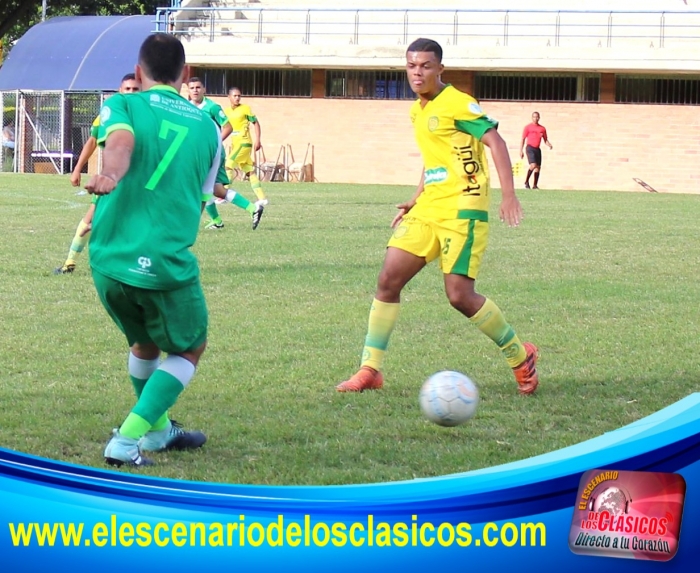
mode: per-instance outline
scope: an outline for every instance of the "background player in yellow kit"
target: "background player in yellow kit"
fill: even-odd
[[[95,195],[88,210],[78,225],[64,264],[54,270],[54,274],[70,274],[75,270],[77,259],[88,243],[97,197]],[[80,187],[82,171],[97,148],[97,134],[100,124],[100,119],[98,115],[91,126],[90,136],[84,145],[72,172],[70,180],[73,187]],[[118,93],[133,93],[140,91],[140,84],[135,78],[135,73],[128,73],[122,79]]]
[[[514,191],[512,168],[506,144],[497,131],[498,123],[483,113],[477,100],[442,82],[442,49],[436,41],[421,38],[411,43],[406,52],[408,81],[418,98],[409,111],[424,164],[424,171],[414,197],[396,207],[400,210],[392,222],[394,233],[389,242],[371,310],[360,371],[335,388],[342,393],[382,388],[383,383],[381,369],[389,338],[398,318],[401,291],[405,285],[432,260],[438,259],[444,278],[445,291],[450,304],[497,344],[514,373],[520,394],[533,394],[539,383],[536,370],[537,348],[531,343],[522,343],[495,303],[475,291],[475,282],[487,244],[490,183],[485,146],[490,148],[502,187],[501,219],[511,226],[517,226],[522,218],[522,209]]]
[[[231,126],[231,149],[226,161],[226,168],[230,181],[234,180],[235,170],[238,169],[249,176],[250,183],[259,203],[267,206],[267,200],[259,179],[254,170],[254,157],[253,153],[258,151],[261,147],[261,132],[260,123],[248,105],[241,103],[241,89],[234,87],[229,90],[228,96],[231,106],[223,109]]]

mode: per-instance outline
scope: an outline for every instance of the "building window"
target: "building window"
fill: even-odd
[[[354,70],[327,70],[326,75],[326,97],[333,98],[366,99],[384,99],[399,100],[414,99],[415,95],[411,90],[404,71]]]
[[[616,77],[616,86],[615,101],[621,103],[632,103],[694,105],[700,105],[700,77],[696,76],[678,77],[640,76],[619,74]]]
[[[476,72],[475,77],[475,98],[482,100],[538,101],[600,102],[600,75],[579,73],[557,74],[490,72]]]
[[[230,88],[238,87],[245,96],[266,97],[311,97],[312,89],[312,71],[308,69],[241,69],[199,68],[196,72],[197,76],[201,78],[208,95],[227,95]]]

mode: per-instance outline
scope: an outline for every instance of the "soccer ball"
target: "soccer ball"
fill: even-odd
[[[479,400],[478,389],[471,379],[462,373],[451,371],[443,371],[435,374],[426,380],[421,389],[419,399],[421,410],[428,420],[442,426],[457,426],[467,421],[475,414]]]

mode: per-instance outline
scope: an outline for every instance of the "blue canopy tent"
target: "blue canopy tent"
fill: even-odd
[[[27,31],[14,46],[0,69],[0,90],[34,90],[95,91],[115,90],[124,74],[133,72],[137,59],[139,48],[144,39],[156,29],[155,16],[75,16],[53,18],[34,26]]]
[[[2,127],[16,134],[17,140],[12,149],[1,148],[2,170],[29,172],[65,173],[71,171],[83,145],[89,136],[90,125],[98,111],[104,92],[117,90],[123,75],[134,71],[140,45],[157,28],[154,16],[78,16],[53,18],[31,27],[14,46],[0,69],[0,101],[2,105]]]

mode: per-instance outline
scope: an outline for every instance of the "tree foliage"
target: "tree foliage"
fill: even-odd
[[[89,15],[126,15],[155,14],[158,7],[169,6],[169,0],[88,0],[81,1],[72,0],[47,0],[46,18],[58,16]],[[3,7],[0,13],[0,39],[6,56],[8,48],[32,26],[40,22],[42,18],[42,0],[2,0]]]

